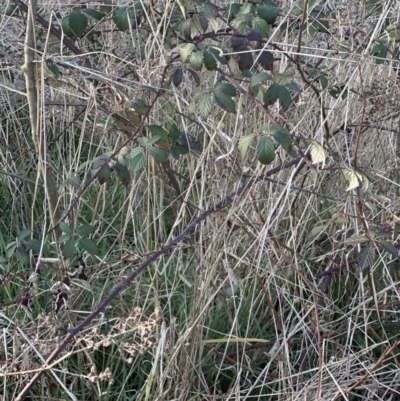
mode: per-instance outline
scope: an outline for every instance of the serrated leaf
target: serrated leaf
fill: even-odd
[[[75,244],[75,240],[72,238],[66,242],[62,248],[62,252],[65,259],[68,259],[72,257],[76,251]]]
[[[176,88],[177,87],[182,83],[183,76],[183,72],[181,68],[177,68],[173,74],[172,77],[172,82]]]
[[[375,260],[375,250],[373,246],[372,246],[366,245],[368,246],[363,247],[357,257],[357,262],[361,270],[363,270],[368,267],[372,266]]]
[[[148,128],[150,132],[151,132],[153,136],[161,136],[159,137],[163,140],[168,140],[168,133],[162,126],[156,125],[148,125]]]
[[[80,187],[81,183],[81,179],[77,176],[73,176],[68,178],[67,182],[74,187]]]
[[[179,50],[180,55],[182,63],[183,62],[185,62],[188,57],[192,52],[195,48],[195,45],[192,43],[188,43],[188,44],[181,48]]]
[[[194,80],[199,87],[200,84],[200,78],[198,74],[193,70],[189,68],[187,71],[191,74]]]
[[[200,116],[204,119],[205,119],[210,115],[212,108],[212,99],[210,94],[207,94],[201,98],[199,104],[199,110]]]
[[[63,233],[64,232],[70,235],[72,234],[72,229],[68,224],[64,222],[60,222],[59,225],[59,226]]]
[[[81,224],[76,230],[76,234],[79,235],[87,235],[93,233],[95,229],[94,228],[94,227],[88,224]]]
[[[286,128],[282,127],[277,129],[273,135],[274,139],[278,142],[278,144],[282,146],[285,151],[286,151],[290,150],[293,144],[293,143],[288,130]]]
[[[130,157],[131,159],[130,167],[132,172],[134,173],[143,169],[146,163],[146,156],[144,152],[143,148],[139,147],[132,149]]]
[[[115,24],[120,31],[125,31],[130,28],[129,27],[129,12],[128,7],[122,7],[115,10],[113,19]]]
[[[355,234],[348,238],[344,241],[345,246],[346,245],[356,245],[366,243],[370,241],[370,239],[363,235]]]
[[[81,10],[83,11],[82,12],[99,21],[103,19],[105,16],[106,15],[92,8],[85,8]]]
[[[188,153],[188,149],[182,146],[178,145],[173,145],[172,147],[171,145],[170,151],[173,157],[177,160],[179,160],[181,156],[186,154]]]
[[[166,152],[163,150],[159,148],[155,147],[150,147],[149,150],[151,155],[156,161],[160,162],[164,162],[168,160],[168,156]]]
[[[203,51],[198,51],[191,54],[190,60],[190,64],[191,68],[196,71],[200,71],[202,67],[203,61]]]
[[[233,113],[235,112],[235,104],[231,97],[223,92],[217,91],[216,91],[214,96],[217,103],[222,109],[228,112]]]
[[[280,128],[279,127],[277,124],[274,123],[272,124],[267,123],[261,128],[267,133],[273,133]]]
[[[326,156],[324,148],[317,142],[313,141],[311,148],[311,156],[313,164],[315,164],[322,163],[322,167],[324,167],[326,159]]]
[[[260,73],[254,74],[251,78],[251,82],[250,86],[253,87],[258,85],[262,82],[269,80],[272,80],[272,77],[268,74],[264,72],[262,72]]]
[[[257,157],[260,162],[261,163],[265,165],[272,163],[275,157],[275,151],[273,141],[268,137],[262,137],[259,141],[257,145]]]
[[[274,71],[274,58],[273,53],[267,50],[262,50],[264,51],[259,51],[257,54],[257,60],[264,70]]]
[[[396,258],[400,257],[399,256],[399,250],[391,243],[387,241],[383,240],[379,240],[378,243],[380,247],[388,253],[392,255]]]
[[[68,21],[69,29],[73,32],[74,36],[78,37],[82,35],[84,32],[87,26],[88,21],[86,16],[83,14],[79,12],[71,12],[68,17]]]
[[[84,249],[87,252],[92,255],[97,255],[99,254],[99,250],[95,242],[87,238],[81,238],[79,241],[79,247]]]
[[[234,86],[228,83],[222,83],[216,88],[216,92],[222,93],[228,96],[233,97],[237,95],[236,90]]]
[[[147,142],[147,146],[150,146],[161,140],[163,138],[159,135],[156,135],[152,136],[152,138],[148,139]]]
[[[246,47],[242,50],[246,52],[244,53],[240,53],[239,56],[238,66],[240,71],[242,71],[249,70],[253,65],[253,57],[251,53],[247,47]]]
[[[284,110],[285,110],[289,107],[291,100],[290,93],[286,87],[285,86],[274,83],[268,89],[265,93],[264,96],[264,103],[268,106],[272,104],[277,100],[279,100]]]
[[[257,135],[253,133],[248,135],[247,135],[240,138],[238,142],[238,149],[243,159],[246,155],[249,147],[252,141],[256,136]]]
[[[275,82],[280,85],[285,85],[290,83],[293,82],[294,76],[294,74],[292,73],[275,73],[274,76]]]
[[[111,173],[111,169],[107,162],[99,169],[96,176],[99,181],[100,185],[101,185],[107,182],[110,177]]]
[[[252,19],[252,24],[253,28],[261,34],[261,36],[265,38],[269,36],[269,27],[266,21],[263,19],[259,17],[256,17]]]
[[[216,68],[217,64],[217,62],[214,56],[211,52],[205,51],[204,50],[203,56],[204,60],[204,64],[207,70],[212,71]]]
[[[37,239],[29,239],[25,244],[25,245],[27,248],[28,249],[33,250],[33,252],[37,254],[40,252],[41,246],[41,241]]]
[[[128,186],[131,181],[131,179],[129,171],[125,166],[119,163],[116,163],[114,166],[114,170],[121,182],[124,186]]]
[[[149,107],[143,100],[138,98],[133,101],[132,104],[131,104],[134,110],[141,115],[146,115],[149,109]]]

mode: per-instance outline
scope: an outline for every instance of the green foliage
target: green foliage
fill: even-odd
[[[99,255],[99,250],[95,242],[86,237],[94,232],[94,227],[88,224],[83,224],[77,227],[75,232],[71,226],[61,221],[60,227],[64,234],[59,238],[59,243],[63,244],[62,251],[65,259],[69,259],[73,258],[75,254],[79,254],[83,251],[85,251],[91,255]]]
[[[80,37],[84,32],[87,26],[88,22],[87,17],[82,13],[73,11],[67,16],[62,20],[62,28],[65,35],[71,38]]]
[[[273,162],[273,161],[275,157],[275,149],[273,141],[267,136],[262,136],[258,142],[257,147],[257,157],[260,163],[267,165]]]

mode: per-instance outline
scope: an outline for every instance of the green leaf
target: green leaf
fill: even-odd
[[[228,4],[226,8],[225,14],[229,22],[237,15],[240,9],[241,5],[240,3],[230,3],[232,4]]]
[[[65,259],[68,259],[72,257],[76,251],[75,244],[75,240],[74,238],[70,238],[62,248],[62,252]]]
[[[131,162],[130,167],[133,173],[134,173],[143,169],[146,163],[146,156],[143,149],[144,148],[139,147],[132,149],[130,156],[131,160]]]
[[[17,5],[15,4],[9,4],[7,7],[5,14],[7,16],[13,16],[15,12],[15,16],[18,15],[19,9]]]
[[[99,169],[96,176],[99,181],[100,185],[101,185],[107,182],[110,177],[111,173],[111,169],[107,162]]]
[[[129,27],[129,12],[128,7],[122,7],[120,8],[115,10],[114,15],[114,22],[118,29],[122,31],[126,31]]]
[[[84,249],[87,252],[92,255],[97,255],[99,254],[99,250],[95,242],[87,238],[81,238],[79,241],[79,247]]]
[[[69,16],[65,16],[67,17],[63,18],[61,25],[62,30],[64,34],[65,35],[70,38],[74,38],[75,36],[74,32],[70,29],[69,24]]]
[[[189,68],[189,69],[186,70],[192,75],[192,76],[197,85],[199,86],[201,82],[200,83],[200,78],[198,74],[193,70]]]
[[[114,170],[124,186],[128,186],[131,181],[130,173],[129,172],[127,168],[123,165],[119,163],[116,163],[114,166]]]
[[[25,247],[21,245],[19,246],[17,246],[16,251],[17,256],[20,262],[24,265],[28,263],[29,263],[29,255],[25,249]]]
[[[243,159],[246,155],[249,147],[252,141],[256,136],[257,135],[253,133],[248,135],[247,135],[240,138],[238,142],[238,149]]]
[[[82,12],[99,21],[105,18],[105,14],[102,13],[92,8],[86,8],[82,9]]]
[[[202,67],[203,61],[203,51],[198,51],[191,54],[190,61],[190,66],[196,71],[200,71]]]
[[[168,156],[166,152],[163,150],[159,148],[155,147],[150,147],[149,150],[151,155],[156,161],[160,162],[164,162],[168,160]]]
[[[326,89],[329,83],[328,80],[325,75],[322,75],[319,79],[319,83],[321,88],[324,89]]]
[[[135,111],[141,115],[145,115],[147,114],[149,110],[149,106],[142,100],[138,98],[132,102],[132,106]]]
[[[204,119],[205,119],[210,115],[212,108],[212,98],[210,94],[206,94],[200,99],[199,106],[198,105],[200,116]]]
[[[183,72],[181,68],[177,68],[173,74],[172,77],[172,82],[176,88],[177,87],[182,83],[183,76]]]
[[[216,92],[223,93],[226,95],[232,97],[237,95],[236,90],[234,86],[228,83],[222,83],[216,88]]]
[[[146,137],[147,142],[146,140],[146,146],[150,146],[161,140],[163,138],[159,135],[156,135],[152,136],[149,140],[148,138],[148,141]],[[140,139],[144,139],[146,138],[142,138]]]
[[[250,86],[253,87],[259,85],[261,82],[269,80],[272,80],[272,77],[268,74],[264,72],[262,72],[260,73],[254,74],[251,78],[251,82]]]
[[[240,53],[239,58],[238,66],[240,71],[242,71],[249,70],[253,65],[253,57],[250,51],[246,46],[243,50],[246,53]]]
[[[81,224],[76,230],[76,234],[79,235],[87,235],[93,233],[95,229],[94,228],[94,227],[88,224]]]
[[[269,36],[269,27],[266,21],[263,19],[259,17],[256,17],[252,19],[252,25],[254,29],[258,31],[261,35],[261,36],[265,38]]]
[[[257,60],[264,70],[266,70],[273,71],[274,67],[274,58],[273,53],[267,50],[262,50],[264,51],[257,52]]]
[[[282,146],[282,147],[285,151],[289,151],[292,150],[293,142],[287,129],[283,127],[277,129],[273,135],[274,139],[276,140],[278,144]]]
[[[59,226],[63,233],[64,232],[70,235],[72,234],[72,229],[69,225],[64,222],[60,222],[59,225]]]
[[[212,53],[212,54],[216,60],[220,62],[222,65],[226,65],[228,62],[228,61],[223,55],[223,51],[220,47],[216,46],[209,47],[209,52]]]
[[[220,107],[228,112],[233,113],[235,112],[235,104],[231,97],[222,92],[215,91],[215,99],[217,103]]]
[[[261,163],[265,165],[272,163],[275,157],[275,151],[273,141],[268,137],[263,136],[259,141],[257,145],[257,157],[260,162]]]
[[[79,176],[72,176],[68,178],[67,182],[72,186],[77,188],[80,187],[81,183],[81,178],[80,180]]]
[[[344,244],[347,245],[356,245],[366,243],[370,241],[366,236],[357,234],[354,234],[349,238],[344,241]]]
[[[281,85],[285,85],[290,83],[293,82],[294,76],[294,74],[292,73],[274,73],[274,78],[276,83]]]
[[[192,43],[188,43],[188,44],[181,48],[180,49],[179,51],[182,63],[183,62],[185,62],[188,57],[192,52],[195,48],[195,45]]]
[[[378,241],[379,245],[383,250],[397,258],[399,257],[399,250],[391,243],[382,239]]]
[[[24,229],[20,231],[18,235],[18,239],[21,241],[25,240],[25,239],[31,235],[31,230],[29,229]]]
[[[272,6],[266,5],[262,5],[257,7],[257,12],[259,17],[263,19],[267,24],[273,25],[276,21],[279,15],[279,10],[276,8]]]
[[[372,245],[368,245],[364,247],[363,247],[357,257],[357,262],[361,270],[362,270],[369,267],[373,265],[375,260],[375,249]]]
[[[172,145],[170,149],[172,156],[177,160],[179,160],[182,154],[183,155],[184,155],[188,153],[188,149],[180,145]]]
[[[33,252],[37,254],[40,252],[41,246],[41,241],[37,239],[31,239],[26,242],[25,245],[26,246],[28,250],[33,250]]]
[[[87,26],[88,21],[86,16],[83,14],[79,12],[71,12],[67,18],[68,18],[68,22],[69,28],[73,33],[73,35],[77,37],[81,36],[84,32]]]
[[[204,51],[203,58],[204,56],[204,64],[207,70],[211,71],[215,69],[217,65],[217,62],[215,58],[212,53],[208,52],[209,51]]]
[[[382,64],[385,60],[387,56],[387,48],[384,44],[380,43],[374,45],[371,50],[371,54],[378,58],[376,60],[376,64]]]
[[[155,136],[160,136],[162,140],[168,140],[168,133],[162,126],[158,125],[148,125],[148,127],[147,127],[154,137]]]
[[[279,100],[284,110],[285,110],[289,107],[291,100],[290,93],[286,87],[285,86],[274,83],[268,89],[265,93],[264,96],[264,103],[267,107],[268,106],[272,104],[277,100]]]

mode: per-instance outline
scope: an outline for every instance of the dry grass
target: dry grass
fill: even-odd
[[[337,23],[331,25],[332,35],[303,33],[302,63],[319,66],[332,81],[320,98],[302,80],[295,64],[286,56],[296,57],[298,30],[273,33],[275,69],[280,72],[292,71],[303,92],[285,114],[274,105],[268,109],[281,120],[292,119],[291,132],[304,149],[315,141],[325,145],[327,160],[311,169],[302,163],[281,171],[251,187],[224,209],[208,217],[186,240],[161,257],[112,302],[109,309],[79,334],[34,387],[29,399],[174,400],[368,400],[399,400],[398,321],[399,300],[398,261],[376,246],[375,262],[362,271],[355,262],[361,246],[345,243],[353,235],[372,235],[387,226],[387,242],[398,243],[399,186],[396,154],[399,118],[396,61],[377,66],[367,47],[381,35],[375,28],[399,18],[397,8],[388,1],[380,15],[344,2],[335,2]],[[75,327],[123,279],[157,249],[177,235],[194,218],[252,179],[290,158],[280,149],[273,164],[265,168],[257,160],[254,146],[243,160],[237,150],[237,139],[252,132],[260,134],[268,119],[243,93],[237,100],[237,114],[228,114],[215,106],[207,118],[199,117],[197,93],[207,93],[218,73],[202,71],[200,88],[187,76],[179,88],[169,85],[152,109],[147,123],[168,126],[172,121],[204,144],[200,156],[190,153],[179,161],[171,160],[186,202],[181,202],[161,165],[150,158],[144,170],[134,175],[131,184],[125,188],[115,177],[102,186],[94,180],[82,195],[81,190],[92,174],[90,161],[106,152],[115,152],[134,130],[119,129],[111,113],[127,117],[126,104],[139,97],[149,104],[155,94],[143,89],[144,85],[159,89],[161,74],[176,50],[164,49],[164,29],[177,4],[166,2],[164,16],[148,13],[142,22],[143,28],[122,33],[112,31],[112,20],[99,24],[97,44],[82,41],[88,51],[97,52],[95,79],[73,54],[51,53],[51,61],[60,67],[59,85],[49,85],[42,75],[40,95],[41,130],[54,164],[62,212],[72,209],[65,221],[75,227],[87,222],[96,228],[90,237],[98,244],[101,256],[84,255],[88,280],[72,279],[68,309],[55,314],[52,290],[76,261],[63,259],[48,232],[49,225],[47,206],[30,131],[26,98],[12,90],[24,91],[24,80],[16,65],[4,57],[1,87],[0,165],[1,251],[0,268],[2,272],[0,322],[1,326],[0,381],[4,400],[13,400],[71,327]],[[22,229],[30,229],[48,250],[44,256],[59,259],[43,265],[33,288],[33,310],[31,314],[19,303],[13,303],[23,292],[34,269],[33,260],[23,264],[10,249]],[[2,50],[23,65],[23,18],[1,17]],[[353,167],[356,153],[358,170],[369,180],[369,187],[349,191],[342,172]],[[64,16],[71,8],[48,0],[42,3],[44,17],[51,8]],[[38,30],[41,50],[60,47],[59,42]],[[283,24],[296,9],[298,2],[285,2],[279,24]],[[335,84],[348,91],[347,99],[333,98],[328,92]],[[350,50],[344,54],[333,50],[345,40]],[[324,140],[324,123],[328,124],[331,135],[328,146]],[[8,70],[16,75],[13,84],[4,77]],[[70,179],[79,175],[83,184],[76,187]],[[321,115],[321,107],[326,111],[326,122]],[[135,147],[135,138],[126,146]],[[144,128],[138,135],[149,135]]]

